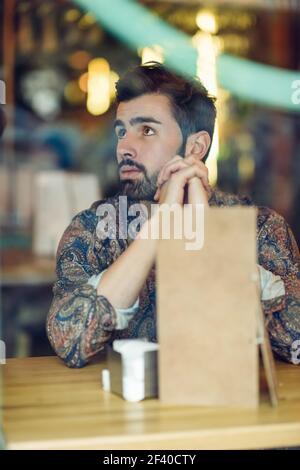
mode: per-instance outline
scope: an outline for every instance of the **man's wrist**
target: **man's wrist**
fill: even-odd
[[[157,243],[159,231],[159,206],[157,206],[157,208],[153,214],[151,214],[151,216],[143,225],[140,231],[136,237],[136,240],[150,240],[155,243],[152,244],[154,245],[158,244]]]

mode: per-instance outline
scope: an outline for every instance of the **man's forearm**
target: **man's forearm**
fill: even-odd
[[[137,298],[155,261],[158,240],[153,239],[149,236],[147,239],[137,238],[127,249],[107,270],[102,276],[97,288],[98,294],[104,296],[108,299],[115,309],[122,309],[131,307]],[[189,181],[195,180],[192,186],[194,198],[193,196],[189,202],[192,204],[200,203],[208,206],[206,193],[200,180],[202,174],[197,165],[191,165],[171,175],[169,180],[162,186],[159,192],[159,204],[172,206],[174,204],[182,206],[185,186]],[[160,217],[159,209],[142,227],[141,233],[146,232],[152,233],[152,226],[154,229],[153,233],[157,233]]]
[[[103,275],[98,285],[97,290],[98,294],[106,297],[114,307],[118,309],[127,308],[133,305],[137,298],[155,261],[157,245],[157,240],[153,239],[149,236],[146,240],[139,237],[131,243],[124,253],[111,265]],[[152,227],[157,224],[157,217],[155,216],[145,222],[142,228],[140,234],[151,232]]]

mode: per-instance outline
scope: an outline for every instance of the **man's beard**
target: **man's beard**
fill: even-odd
[[[154,201],[154,196],[156,192],[157,188],[157,181],[160,171],[159,169],[155,174],[149,176],[146,168],[143,164],[136,162],[130,159],[126,159],[121,162],[118,166],[119,170],[124,166],[131,166],[141,171],[143,175],[143,179],[140,180],[126,179],[120,181],[120,191],[121,195],[125,195],[129,198],[136,200],[145,200]],[[185,152],[187,136],[183,136],[183,140],[179,148],[175,154],[184,156]]]
[[[143,176],[141,180],[129,179],[124,179],[120,181],[120,193],[127,196],[129,198],[135,200],[149,200],[153,201],[157,188],[157,182],[159,171],[149,177],[147,170],[142,164],[134,162],[130,160],[123,160],[119,166],[120,170],[124,165],[128,166],[132,166],[137,169],[140,170]]]
[[[154,200],[154,196],[156,192],[157,188],[157,182],[158,174],[154,174],[150,178],[145,176],[139,181],[128,179],[121,181],[121,194],[135,200]]]

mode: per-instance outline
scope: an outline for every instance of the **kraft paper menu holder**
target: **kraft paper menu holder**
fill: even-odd
[[[204,244],[200,250],[186,250],[186,239],[176,239],[171,230],[171,239],[159,239],[157,265],[157,311],[158,341],[160,345],[159,360],[159,397],[161,401],[170,404],[187,405],[257,407],[259,402],[259,346],[261,350],[272,404],[277,404],[276,379],[273,358],[260,305],[256,253],[256,222],[257,212],[254,207],[229,207],[225,208],[209,208],[204,215]]]

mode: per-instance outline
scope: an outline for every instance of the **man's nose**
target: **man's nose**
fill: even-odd
[[[118,152],[119,156],[123,159],[127,158],[131,158],[135,159],[137,156],[137,148],[133,138],[127,135],[124,138],[119,141],[118,148]]]

